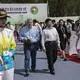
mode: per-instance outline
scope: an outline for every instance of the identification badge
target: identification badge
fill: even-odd
[[[8,56],[9,55],[9,51],[3,51],[3,56]]]
[[[4,64],[6,64],[10,62],[10,60],[9,51],[4,51],[3,54],[3,58]]]

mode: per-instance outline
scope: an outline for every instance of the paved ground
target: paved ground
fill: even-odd
[[[55,75],[53,75],[49,74],[47,64],[46,56],[44,52],[42,52],[38,51],[37,54],[37,59],[36,57],[37,61],[37,65],[36,68],[37,72],[35,73],[30,73],[32,74],[27,77],[24,77],[24,56],[23,51],[17,51],[15,57],[15,80],[80,80],[80,64],[78,64],[74,62],[69,61],[65,62],[60,59],[59,58],[55,64]],[[19,44],[17,47],[18,50],[21,50],[22,48],[21,44],[20,46]]]

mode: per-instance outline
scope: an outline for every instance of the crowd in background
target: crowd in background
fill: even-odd
[[[31,20],[33,19],[27,19],[27,21],[25,21],[25,24],[15,24],[15,28],[11,28],[14,27],[9,23],[11,22],[7,22],[6,27],[12,30],[13,30],[14,35],[16,40],[16,42],[23,42],[25,58],[25,66],[26,76],[28,76],[30,71],[30,56],[31,58],[31,68],[32,72],[34,72],[36,68],[36,60],[37,50],[40,50],[45,52],[47,57],[48,65],[48,67],[50,71],[50,73],[54,75],[55,74],[54,67],[54,63],[56,62],[57,58],[57,51],[59,51],[63,54],[59,55],[61,56],[59,57],[63,59],[63,61],[67,61],[68,60],[66,56],[66,54],[73,55],[71,54],[76,54],[80,53],[80,22],[78,19],[75,23],[74,20],[68,19],[65,21],[62,19],[61,19],[57,22],[54,20],[52,20],[48,18],[48,19],[45,20],[45,22],[40,22],[35,19]],[[79,57],[80,59],[80,56],[78,56]]]
[[[74,20],[68,19],[65,21],[62,19],[61,19],[57,22],[56,22],[55,18],[53,21],[52,19],[52,26],[56,28],[58,32],[60,40],[61,49],[63,50],[63,55],[65,58],[64,51],[66,52],[67,46],[69,47],[67,48],[71,47],[70,46],[70,39],[73,34],[75,34],[77,36],[77,40],[76,40],[75,44],[77,44],[80,36],[80,20],[78,20],[74,22]],[[7,22],[7,25],[6,23],[7,28],[12,28],[10,29],[14,30],[14,35],[16,39],[16,41],[21,41],[19,35],[20,32],[23,27],[27,24],[25,20],[25,24],[21,23],[22,24],[15,24],[15,30],[13,27],[10,23],[11,22]],[[40,22],[35,19],[33,21],[33,25],[35,25],[39,27],[43,30],[46,28],[46,23],[44,22]],[[67,51],[68,54],[70,50],[68,49]],[[72,51],[75,53],[76,53],[74,50]]]
[[[75,31],[77,33],[75,34],[79,36],[79,31],[80,25],[80,21],[78,20],[74,22],[74,20],[68,19],[65,21],[62,19],[60,19],[57,23],[56,20],[52,20],[53,26],[54,27],[57,29],[59,29],[62,24],[63,26],[67,31],[69,34],[67,34],[67,38],[70,38],[71,34],[71,31]],[[14,36],[18,36],[21,29],[22,28],[26,25],[26,20],[24,25],[23,23],[20,24],[15,24],[14,28],[15,27],[16,28],[12,30],[16,30],[14,31],[18,34]],[[34,20],[33,19],[34,23],[38,23],[42,29],[42,30],[47,27],[46,26],[45,22],[40,22],[35,19]],[[6,24],[8,28],[8,25],[11,23],[9,22]]]

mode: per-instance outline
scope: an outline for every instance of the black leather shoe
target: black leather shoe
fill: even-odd
[[[53,71],[51,71],[50,74],[55,75],[55,72]]]
[[[65,57],[63,61],[68,61]]]
[[[30,72],[26,72],[24,76],[27,77],[30,75]]]
[[[36,72],[36,70],[35,69],[31,69],[31,72]]]

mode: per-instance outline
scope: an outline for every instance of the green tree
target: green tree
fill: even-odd
[[[47,1],[48,1],[49,5],[49,14],[50,12],[49,16],[53,17],[58,16],[56,17],[61,16],[74,16],[78,15],[76,16],[80,15],[80,6],[79,8],[80,4],[80,0],[6,0],[0,0],[0,2],[5,3],[47,3]]]

